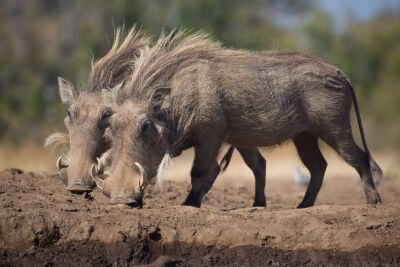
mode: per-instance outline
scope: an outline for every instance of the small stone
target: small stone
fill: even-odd
[[[380,228],[382,225],[383,224],[371,224],[367,226],[366,229],[368,230],[372,230]]]
[[[11,168],[10,170],[12,175],[20,175],[24,173],[22,169],[15,168]]]
[[[386,221],[385,227],[388,228],[392,226],[393,225],[393,221],[388,221],[387,223]]]

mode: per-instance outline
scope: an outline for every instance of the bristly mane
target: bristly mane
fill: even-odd
[[[86,86],[84,88],[85,91],[94,92],[104,89],[111,88],[125,80],[132,74],[134,66],[134,62],[140,54],[140,50],[148,46],[150,42],[150,38],[143,33],[135,26],[133,26],[124,39],[123,28],[117,28],[113,44],[110,50],[101,58],[94,63],[92,60],[90,76]]]
[[[150,38],[144,34],[134,26],[133,26],[124,39],[123,28],[117,28],[113,44],[110,50],[101,58],[95,62],[92,61],[90,76],[86,86],[85,85],[81,91],[98,92],[103,89],[112,88],[123,81],[129,79],[134,67],[134,62],[140,54],[140,50],[146,48],[150,43]],[[62,145],[69,145],[70,140],[68,134],[56,132],[46,138],[44,147],[48,147],[52,146],[55,148]]]
[[[155,45],[150,48],[143,49],[139,58],[135,61],[134,70],[130,79],[120,91],[118,95],[118,102],[123,102],[128,97],[133,97],[139,99],[146,99],[153,89],[159,86],[169,86],[169,82],[172,77],[179,69],[199,61],[199,60],[212,61],[216,59],[215,55],[224,49],[219,42],[213,40],[208,34],[200,32],[195,33],[191,33],[181,30],[173,30],[167,35],[162,33]]]

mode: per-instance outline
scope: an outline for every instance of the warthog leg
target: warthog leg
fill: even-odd
[[[367,204],[375,204],[382,203],[381,197],[376,189],[372,176],[374,172],[382,175],[380,168],[370,156],[359,147],[355,142],[351,131],[350,122],[348,122],[349,125],[341,131],[328,131],[334,134],[327,135],[325,131],[323,136],[319,136],[327,143],[350,165],[357,171],[360,176],[362,185],[367,199]]]
[[[254,175],[255,179],[255,194],[253,206],[256,207],[265,207],[266,205],[265,189],[266,171],[266,161],[257,148],[237,148],[237,149],[241,155],[246,164],[252,171]]]
[[[314,205],[317,196],[320,189],[322,185],[327,163],[322,155],[318,145],[318,137],[308,132],[305,132],[300,134],[293,138],[293,141],[297,149],[300,158],[309,171],[311,175],[310,182],[307,189],[304,197],[302,201],[298,206],[298,208],[304,208],[309,207]]]
[[[218,151],[222,144],[222,141],[218,142],[213,138],[208,138],[207,141],[202,142],[194,148],[195,150],[195,156],[192,169],[191,170],[191,180],[192,188],[183,205],[187,205],[191,206],[200,207],[203,196],[209,191],[213,184],[220,171],[220,168],[217,159]]]

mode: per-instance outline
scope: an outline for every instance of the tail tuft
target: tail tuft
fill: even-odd
[[[345,77],[348,86],[352,97],[356,115],[357,121],[359,127],[361,139],[364,147],[364,150],[368,158],[371,173],[373,178],[374,184],[379,184],[383,179],[383,173],[381,169],[372,157],[367,145],[364,131],[361,120],[360,112],[357,100],[354,89],[350,81],[347,77]]]
[[[230,146],[228,150],[224,156],[221,160],[219,166],[220,164],[220,173],[223,173],[227,168],[231,160],[232,156],[233,153],[235,148],[234,146]]]

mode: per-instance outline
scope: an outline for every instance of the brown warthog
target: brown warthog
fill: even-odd
[[[67,80],[59,77],[59,88],[62,101],[70,105],[65,123],[70,134],[54,133],[46,139],[46,146],[52,145],[69,144],[70,148],[69,154],[58,157],[57,164],[60,178],[68,185],[67,190],[79,194],[91,191],[95,185],[93,181],[89,179],[87,166],[92,164],[95,159],[101,155],[108,149],[109,145],[103,137],[106,121],[111,114],[110,108],[116,103],[108,101],[112,98],[100,96],[100,90],[105,94],[110,94],[109,87],[120,86],[129,78],[134,66],[133,62],[137,57],[140,51],[149,45],[149,38],[133,28],[124,39],[120,29],[117,30],[115,39],[112,47],[108,53],[92,65],[91,74],[85,90],[78,90]],[[264,193],[265,181],[265,162],[260,166],[255,166],[251,153],[248,155],[240,151],[246,163],[253,171],[256,178],[256,190],[254,206],[265,206],[265,197]],[[105,167],[110,164],[111,156],[108,152],[102,158],[96,169],[96,172],[103,172]],[[230,157],[235,148],[231,147],[221,163],[224,170],[228,166]],[[75,114],[70,113],[73,109]],[[77,118],[71,120],[73,116]]]
[[[260,166],[265,162],[257,150],[257,146],[271,146],[292,139],[301,159],[311,174],[310,185],[299,208],[313,205],[321,186],[327,165],[318,146],[318,138],[326,142],[349,164],[359,172],[368,204],[380,203],[381,199],[371,178],[383,176],[380,168],[372,158],[366,144],[357,103],[353,88],[347,76],[336,67],[300,53],[265,52],[261,53],[224,48],[204,34],[186,34],[182,32],[174,32],[167,36],[162,36],[154,46],[143,52],[135,62],[135,69],[129,82],[117,92],[117,106],[109,121],[109,128],[106,132],[112,140],[111,153],[113,159],[109,176],[104,180],[98,179],[96,171],[91,172],[98,186],[117,203],[141,203],[148,180],[155,176],[165,155],[175,156],[185,149],[194,147],[195,156],[191,172],[192,188],[184,204],[199,207],[203,196],[211,187],[220,170],[217,160],[218,151],[224,142],[237,147],[240,151],[254,156],[254,166]],[[353,102],[365,152],[354,143],[349,116]]]
[[[72,83],[62,78],[58,79],[59,85],[59,89],[62,102],[68,104],[67,116],[64,121],[70,135],[64,134],[56,133],[48,137],[46,141],[46,146],[55,143],[69,143],[69,154],[65,157],[60,157],[57,161],[60,177],[68,186],[67,188],[70,192],[79,194],[92,191],[95,186],[89,172],[90,166],[108,149],[109,145],[103,137],[105,128],[104,124],[111,114],[109,109],[105,108],[103,100],[102,89],[106,95],[110,88],[121,86],[124,81],[129,77],[133,70],[134,65],[133,62],[139,55],[141,49],[145,49],[149,44],[150,39],[139,30],[133,27],[124,38],[121,29],[117,29],[115,39],[111,48],[104,56],[95,62],[92,66],[89,79],[87,83],[84,87],[79,89],[74,87]]]

